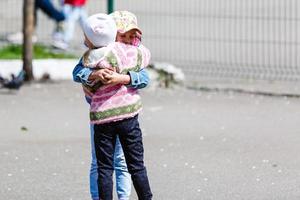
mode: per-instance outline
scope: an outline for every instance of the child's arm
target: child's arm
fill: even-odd
[[[126,85],[129,87],[137,89],[141,89],[144,88],[149,84],[150,80],[149,75],[146,69],[142,69],[138,72],[130,71],[128,73],[130,77],[130,84]]]
[[[73,81],[79,83],[87,84],[91,84],[92,82],[92,80],[88,80],[90,76],[93,71],[93,70],[89,68],[86,68],[83,66],[82,57],[79,62],[75,67],[73,70],[72,74],[73,76]]]
[[[114,72],[113,73],[106,76],[104,77],[108,79],[108,81],[104,84],[122,84],[132,88],[139,89],[141,89],[147,86],[149,82],[149,77],[148,73],[145,69],[141,69],[141,70],[137,72],[131,71],[128,72],[128,74],[121,74]]]
[[[73,79],[75,82],[82,83],[87,85],[91,84],[94,80],[99,79],[100,79],[100,74],[96,73],[99,71],[104,69],[97,70],[93,70],[89,68],[85,68],[82,63],[82,58],[77,65],[74,67],[72,75],[73,75]],[[129,76],[130,81],[126,84],[129,88],[130,87],[138,89],[141,89],[145,87],[149,84],[149,76],[146,70],[144,69],[141,70],[137,72],[130,71],[126,76]],[[126,78],[124,77],[122,77],[125,78],[125,79],[122,80],[124,83]],[[127,79],[126,83],[129,80]]]
[[[99,80],[102,82],[108,81],[103,76],[111,73],[111,70],[107,69],[101,69],[97,70],[85,67],[84,67],[82,59],[81,58],[78,64],[77,64],[73,70],[72,75],[73,75],[73,79],[75,82],[82,83],[86,85],[93,85],[94,81]]]
[[[141,64],[143,68],[147,67],[148,66],[150,62],[151,54],[148,48],[147,49],[144,45],[140,44],[138,47],[139,51],[140,51],[142,56],[142,60]]]

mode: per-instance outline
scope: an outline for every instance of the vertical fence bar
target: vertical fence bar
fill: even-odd
[[[23,60],[23,69],[25,72],[25,81],[30,81],[34,79],[33,74],[32,67],[33,49],[32,40],[32,36],[34,29],[34,0],[24,0],[23,3],[23,50],[22,54]]]
[[[107,0],[107,13],[109,14],[113,12],[114,10],[114,0]]]
[[[300,72],[300,71],[299,67],[300,68],[298,64],[298,48],[299,44],[298,37],[299,30],[298,29],[298,24],[299,20],[298,15],[299,17],[298,12],[298,0],[295,0],[295,7],[294,5],[295,9],[295,31],[296,29],[295,38],[295,62],[294,60],[295,64],[294,65],[297,70],[299,70],[296,72]]]

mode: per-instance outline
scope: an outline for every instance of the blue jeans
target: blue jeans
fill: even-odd
[[[140,200],[152,200],[152,195],[146,169],[144,165],[144,152],[142,138],[142,133],[140,129],[137,114],[135,117],[114,122],[104,124],[94,125],[94,138],[96,155],[97,159],[98,169],[98,187],[101,200],[112,200],[113,198],[112,191],[113,187],[113,183],[112,178],[114,167],[113,168],[114,161],[114,157],[113,157],[115,149],[117,137],[118,135],[120,141],[123,148],[129,173],[131,174],[131,178],[139,199]]]
[[[116,178],[116,187],[118,198],[121,200],[128,200],[131,192],[131,180],[130,175],[127,168],[124,155],[123,152],[122,147],[118,138],[117,137],[114,157],[114,166]],[[91,143],[92,159],[90,171],[90,191],[92,199],[99,199],[98,187],[97,182],[98,177],[97,166],[97,161],[95,152],[94,137],[94,126],[90,124],[91,136]]]
[[[83,23],[87,18],[87,14],[83,6],[72,6],[68,4],[65,4],[63,7],[63,11],[66,17],[66,21],[65,28],[63,35],[63,38],[64,42],[68,43],[72,40],[75,28],[76,23],[78,20],[80,25],[82,28]]]

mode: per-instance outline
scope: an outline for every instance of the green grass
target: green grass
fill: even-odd
[[[57,51],[56,52],[53,48],[43,45],[39,44],[35,44],[34,47],[33,58],[36,59],[54,58],[58,59],[69,58],[78,58],[74,55],[65,53]],[[0,59],[22,59],[22,45],[9,45],[2,48],[0,48]]]

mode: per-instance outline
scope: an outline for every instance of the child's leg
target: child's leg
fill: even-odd
[[[145,166],[144,165],[144,152],[142,138],[142,133],[139,126],[138,120],[138,116],[129,119],[123,120],[118,124],[117,129],[118,133],[120,133],[119,137],[123,148],[126,161],[128,169],[131,175],[132,180],[139,199],[148,200],[152,200],[152,194]]]
[[[78,8],[79,10],[79,23],[81,27],[82,28],[85,21],[88,17],[88,16],[84,7],[83,6]]]
[[[117,136],[116,142],[114,158],[114,166],[116,177],[116,188],[119,200],[128,200],[130,196],[131,190],[131,177],[128,171],[124,155],[123,150],[118,137]]]
[[[116,140],[116,134],[113,134],[117,131],[114,129],[114,125],[110,124],[105,124],[101,125],[94,125],[94,142],[98,168],[98,190],[100,199],[105,200],[112,200],[113,198],[113,182],[112,177],[114,168],[113,167],[113,163],[114,151]]]
[[[76,22],[79,18],[79,13],[77,11],[76,7],[66,4],[65,4],[63,8],[63,10],[66,16],[66,20],[65,29],[63,35],[63,39],[68,45],[71,40],[72,40],[75,28]]]
[[[118,137],[117,136],[116,142],[114,158],[114,167],[116,175],[116,183],[118,198],[121,200],[125,200],[129,199],[131,192],[131,177],[128,171],[123,151]],[[94,141],[94,128],[92,124],[90,125],[91,141],[91,150],[92,158],[90,170],[90,190],[91,198],[94,200],[99,199],[97,180],[98,179],[97,164]]]
[[[90,170],[90,192],[92,200],[99,199],[98,188],[97,181],[98,177],[97,166],[97,161],[95,152],[94,137],[94,128],[92,124],[90,125],[91,141],[91,150],[92,158]]]
[[[47,0],[36,0],[35,3],[36,7],[38,7],[39,8],[51,18],[58,22],[65,20],[65,16],[64,13],[55,8],[51,1]]]

